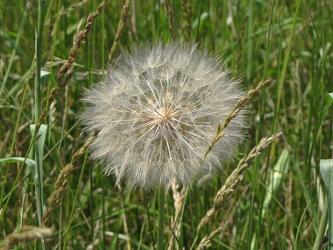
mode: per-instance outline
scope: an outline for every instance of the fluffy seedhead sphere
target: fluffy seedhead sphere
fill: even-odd
[[[92,157],[103,162],[105,174],[115,174],[118,182],[123,180],[131,187],[137,187],[147,189],[158,187],[166,187],[175,179],[182,185],[189,185],[194,179],[198,180],[212,173],[222,169],[223,163],[231,157],[236,146],[243,140],[244,114],[240,114],[232,120],[224,131],[226,134],[214,146],[211,152],[203,159],[210,143],[216,135],[218,124],[223,122],[243,93],[240,89],[238,81],[230,79],[228,71],[223,71],[221,62],[218,58],[201,51],[195,46],[172,42],[165,45],[161,43],[156,45],[146,44],[136,48],[130,53],[123,54],[113,67],[108,68],[105,81],[96,85],[87,91],[83,100],[88,105],[80,117],[88,132],[92,133],[96,128],[101,132],[91,145]]]

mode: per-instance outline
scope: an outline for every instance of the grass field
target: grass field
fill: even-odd
[[[0,248],[29,249],[167,249],[221,249],[318,249],[327,228],[319,223],[325,215],[327,203],[325,186],[320,176],[319,165],[320,159],[332,159],[332,109],[333,75],[333,1],[316,0],[244,1],[173,0],[157,1],[70,1],[62,0],[10,1],[0,0],[0,230]],[[103,176],[103,165],[91,159],[78,117],[84,105],[81,101],[84,90],[104,79],[106,67],[134,45],[167,41],[174,38],[184,43],[196,43],[210,53],[221,57],[225,67],[231,70],[231,76],[240,78],[242,87],[245,91],[270,78],[269,83],[257,91],[246,106],[249,114],[247,138],[239,148],[234,161],[228,162],[223,171],[203,186],[193,185],[189,188],[171,190],[165,195],[164,230],[159,230],[160,209],[158,190],[127,189],[124,183],[117,185],[115,175]],[[269,137],[278,132],[283,133],[260,153],[244,173],[233,173],[242,157],[246,158],[263,137]],[[213,208],[214,215],[208,218],[206,214]],[[207,218],[203,226],[197,227],[203,218]]]

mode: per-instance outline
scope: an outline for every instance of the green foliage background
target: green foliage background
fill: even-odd
[[[320,126],[319,135],[314,135],[325,93],[333,92],[333,12],[333,2],[318,0],[279,1],[241,0],[212,1],[198,0],[143,1],[135,0],[130,3],[128,16],[113,59],[116,60],[122,51],[130,49],[131,45],[162,40],[166,41],[174,37],[185,42],[196,42],[209,51],[222,57],[226,68],[231,68],[233,76],[241,76],[244,89],[270,77],[273,82],[253,98],[248,108],[251,114],[249,136],[240,149],[238,160],[250,150],[264,136],[268,136],[277,131],[283,131],[283,136],[260,156],[249,170],[229,201],[205,227],[199,235],[195,235],[197,225],[212,205],[215,195],[236,163],[230,163],[225,172],[203,187],[193,186],[188,195],[183,214],[180,237],[175,245],[189,249],[196,237],[201,238],[221,226],[221,230],[211,243],[210,249],[250,249],[252,244],[253,249],[311,249],[317,236],[320,219],[326,202],[325,189],[319,173],[319,159],[332,158],[332,107]],[[90,161],[87,155],[82,158],[81,165],[70,177],[69,186],[65,198],[51,216],[50,226],[54,228],[52,241],[46,243],[47,248],[85,249],[91,244],[97,249],[152,249],[156,241],[157,197],[154,192],[129,191],[115,187],[114,176],[102,176],[100,166]],[[28,154],[31,137],[29,125],[35,123],[35,108],[34,85],[36,61],[35,53],[36,39],[35,33],[38,29],[38,1],[12,1],[0,0],[0,158],[5,159],[12,157],[35,158]],[[48,111],[44,122],[48,127],[43,156],[43,198],[46,205],[60,170],[70,162],[75,151],[84,143],[81,128],[77,121],[77,115],[82,109],[81,97],[84,89],[103,79],[104,70],[107,66],[110,50],[114,42],[124,2],[111,0],[93,23],[93,27],[76,54],[73,78],[56,99]],[[57,85],[56,77],[60,68],[68,58],[75,35],[84,28],[88,15],[95,11],[100,2],[96,0],[86,1],[53,0],[48,2],[51,6],[44,12],[46,16],[43,32],[41,60],[42,70],[50,73],[41,80],[41,107],[46,107],[51,88]],[[38,226],[35,189],[31,166],[18,162],[10,163],[6,161],[0,165],[0,240],[26,224]],[[170,225],[175,210],[171,193],[167,196],[165,242],[171,234]],[[41,248],[40,241],[18,244],[17,249]],[[165,2],[173,7],[170,16],[165,9]],[[174,35],[170,29],[170,19],[173,23]]]

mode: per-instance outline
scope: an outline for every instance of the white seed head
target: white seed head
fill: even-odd
[[[204,161],[204,156],[210,143],[215,136],[219,122],[223,122],[226,117],[243,94],[239,87],[239,82],[229,78],[229,71],[223,71],[221,63],[219,59],[199,50],[196,46],[188,45],[182,45],[176,42],[171,42],[165,45],[161,43],[156,45],[143,45],[134,49],[132,53],[124,53],[115,67],[110,67],[107,72],[105,82],[97,84],[92,89],[87,91],[84,100],[87,104],[85,111],[81,114],[80,118],[88,132],[93,132],[96,128],[101,130],[98,136],[91,146],[92,158],[103,161],[105,174],[115,173],[118,182],[123,179],[131,187],[138,187],[147,189],[157,187],[167,187],[175,177],[183,185],[188,185],[196,178],[200,178],[222,169],[224,162],[231,158],[234,150],[244,137],[242,130],[245,121],[243,112],[232,120],[224,131],[226,135],[219,140]]]

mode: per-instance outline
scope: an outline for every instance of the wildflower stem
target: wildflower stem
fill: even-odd
[[[163,189],[161,187],[158,192],[158,235],[157,248],[158,250],[162,250],[163,248],[163,241],[164,223],[164,217],[165,209],[164,211],[165,203],[165,193]]]

